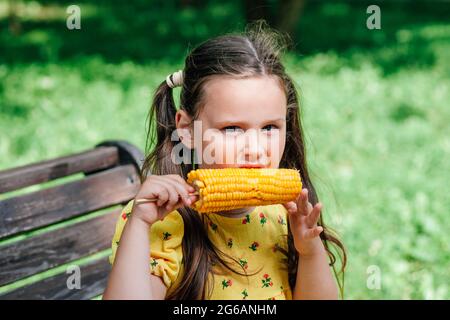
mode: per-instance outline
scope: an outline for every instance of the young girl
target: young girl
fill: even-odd
[[[331,272],[336,259],[328,244],[333,244],[339,252],[343,274],[346,262],[345,248],[324,224],[320,213],[322,208],[308,173],[305,149],[299,114],[299,104],[295,87],[280,61],[280,54],[283,47],[275,32],[260,24],[241,35],[228,35],[210,39],[191,51],[185,61],[184,70],[170,75],[157,89],[150,112],[149,143],[156,142],[156,146],[145,160],[141,175],[142,184],[135,199],[157,198],[157,202],[136,204],[134,199],[125,207],[117,223],[110,260],[113,265],[103,299],[338,299],[338,288]],[[221,168],[226,167],[291,168],[299,170],[304,188],[295,202],[245,208],[224,212],[198,214],[191,206],[199,197],[188,194],[196,190],[186,182],[188,171],[199,168]],[[176,86],[181,86],[180,106],[177,112],[172,94]],[[175,149],[181,151],[183,161],[178,161],[174,154]],[[154,116],[157,122],[156,131],[152,126]],[[191,150],[195,155],[195,164],[190,158]],[[202,125],[200,130],[194,128],[195,123]],[[213,139],[204,138],[207,132]]]

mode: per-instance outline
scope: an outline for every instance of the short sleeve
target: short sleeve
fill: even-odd
[[[181,215],[176,211],[172,211],[161,221],[157,221],[151,226],[149,234],[150,246],[150,257],[149,261],[152,274],[161,277],[168,290],[177,279],[180,273],[182,261],[182,241],[184,233],[184,224]],[[122,210],[116,224],[115,233],[112,240],[112,253],[108,260],[113,264],[118,249],[120,245],[120,240],[122,233],[127,221],[131,214],[133,203],[132,199]]]

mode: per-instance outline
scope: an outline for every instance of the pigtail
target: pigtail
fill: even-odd
[[[173,97],[172,89],[164,80],[158,87],[153,97],[153,100],[147,120],[147,135],[145,153],[150,155],[144,161],[141,172],[141,183],[143,183],[148,175],[153,174],[161,174],[165,172],[181,173],[171,161],[171,151],[174,145],[171,139],[172,133],[175,129],[175,116],[177,111]]]

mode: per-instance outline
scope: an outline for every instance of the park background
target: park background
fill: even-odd
[[[145,145],[145,120],[153,92],[168,74],[182,68],[184,58],[189,49],[212,36],[242,30],[249,21],[263,17],[274,27],[290,34],[294,45],[284,58],[287,70],[299,86],[310,169],[324,208],[324,221],[340,234],[348,252],[348,265],[345,278],[345,299],[449,299],[450,260],[448,216],[450,209],[449,185],[450,173],[450,1],[285,1],[281,0],[249,1],[184,0],[176,1],[113,0],[85,1],[10,1],[0,0],[0,170],[86,150],[103,140],[118,139],[127,140],[143,149]],[[81,10],[81,30],[69,30],[66,26],[67,6],[77,4]],[[369,30],[366,26],[367,6],[377,4],[381,10],[381,30]],[[373,288],[368,281],[373,270],[381,272],[381,288]]]

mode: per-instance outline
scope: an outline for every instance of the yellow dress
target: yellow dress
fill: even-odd
[[[222,268],[213,276],[214,285],[210,299],[237,300],[245,299],[250,300],[259,300],[263,299],[282,300],[292,299],[292,292],[288,282],[288,274],[286,265],[282,260],[286,258],[279,248],[287,249],[287,210],[281,205],[258,206],[244,218],[234,218],[213,214],[206,214],[209,219],[205,219],[209,238],[219,249],[233,256],[248,273],[252,274],[259,270],[257,274],[248,276],[227,272]],[[162,278],[170,293],[180,283],[184,270],[184,264],[182,260],[182,241],[184,233],[184,226],[182,216],[176,211],[172,211],[161,221],[155,222],[150,229],[150,259],[151,273]],[[123,209],[116,225],[115,234],[112,241],[112,253],[109,263],[113,264],[117,248],[120,244],[120,238],[124,227],[132,209],[133,199]],[[243,269],[237,268],[233,265],[233,269],[243,274]]]

